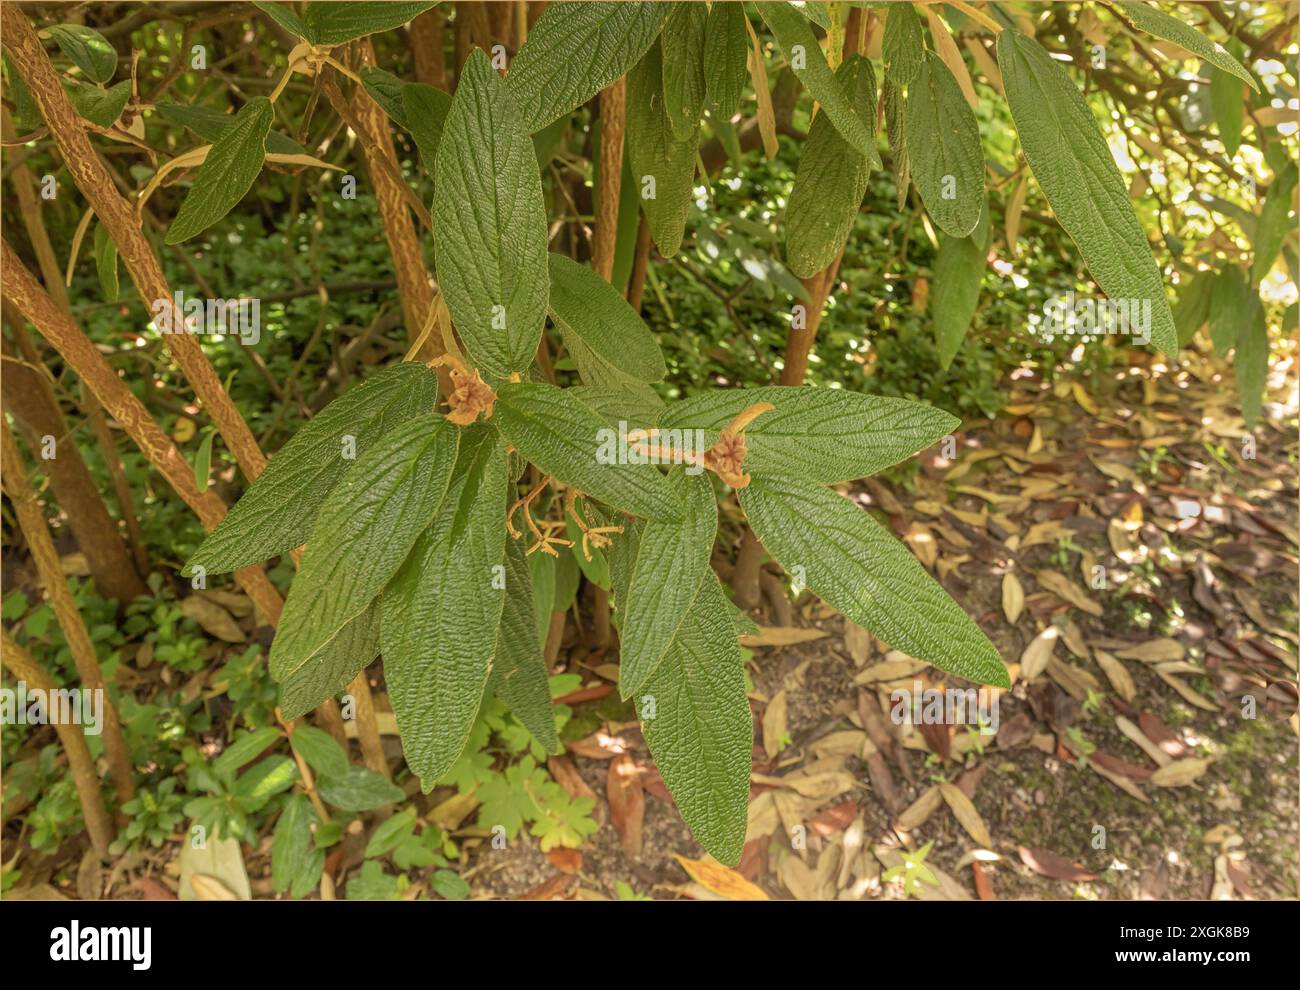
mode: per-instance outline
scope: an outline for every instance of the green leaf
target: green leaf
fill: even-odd
[[[249,813],[259,810],[266,805],[270,798],[292,786],[300,778],[294,760],[282,755],[273,755],[256,764],[238,778],[231,793]]]
[[[934,285],[930,303],[941,367],[947,369],[960,346],[976,312],[983,278],[987,265],[987,253],[990,230],[987,208],[983,208],[979,222],[970,236],[962,238],[946,237],[942,239],[934,265]]]
[[[102,223],[97,223],[95,228],[94,243],[94,254],[98,278],[107,302],[116,302],[119,296],[120,288],[118,265],[118,256],[115,243]]]
[[[897,207],[901,211],[906,204],[911,180],[911,161],[906,139],[905,123],[906,101],[901,86],[886,76],[883,89],[884,93],[885,118],[888,141],[892,151],[890,166],[895,180]]]
[[[799,479],[758,479],[738,493],[741,506],[760,541],[790,574],[804,574],[807,586],[850,619],[874,633],[893,648],[969,680],[1010,688],[1009,678],[996,649],[983,632],[899,541],[884,530],[868,513],[834,492]]]
[[[920,68],[925,52],[925,43],[920,19],[911,3],[899,3],[888,6],[882,44],[882,55],[885,66],[886,79],[901,88],[909,85]]]
[[[556,575],[555,558],[544,553],[534,553],[526,558],[529,565],[532,586],[537,640],[544,646],[548,631],[555,598]]]
[[[617,423],[620,419],[629,424],[629,428],[648,427],[655,425],[664,408],[664,403],[649,385],[636,382],[629,382],[622,385],[598,386],[573,386],[567,390],[609,423]]]
[[[1252,296],[1243,320],[1234,358],[1234,368],[1242,414],[1248,429],[1253,429],[1259,417],[1262,405],[1268,370],[1269,343],[1263,308],[1258,297]]]
[[[447,93],[433,86],[420,83],[405,83],[402,89],[401,96],[408,127],[415,141],[426,169],[431,173],[435,167],[437,153],[446,119],[452,103],[452,97]]]
[[[1290,217],[1292,193],[1297,183],[1298,171],[1295,162],[1288,162],[1285,167],[1276,173],[1266,195],[1260,214],[1254,238],[1255,255],[1251,273],[1251,284],[1256,287],[1267,276],[1277,257],[1287,233],[1295,229],[1295,221]]]
[[[620,439],[606,421],[567,390],[536,383],[509,383],[498,390],[493,422],[520,454],[544,472],[597,499],[621,510],[647,518],[680,519],[683,508],[663,475],[654,464],[626,463],[626,449],[620,450]]]
[[[437,4],[432,2],[359,2],[351,0],[345,3],[314,2],[307,5],[303,18],[308,32],[308,40],[319,45],[340,45],[373,34],[398,28]]]
[[[1242,82],[1233,75],[1215,67],[1210,70],[1210,97],[1219,136],[1225,147],[1226,154],[1230,158],[1236,155],[1241,141],[1244,107]]]
[[[1161,275],[1129,197],[1127,186],[1087,104],[1065,69],[1034,41],[1008,28],[997,35],[997,55],[1010,108],[1028,163],[1061,224],[1074,241],[1099,288],[1113,300],[1149,300],[1151,307],[1151,336],[1157,346],[1168,355],[1177,354],[1177,336]]]
[[[250,488],[200,546],[186,567],[203,566],[209,574],[228,572],[273,557],[305,543],[321,507],[338,482],[355,461],[396,426],[432,412],[437,402],[437,375],[418,362],[405,362],[382,370],[338,398],[301,428],[269,463]]]
[[[282,893],[288,891],[293,898],[304,898],[319,882],[325,862],[325,851],[314,846],[312,825],[318,824],[318,818],[308,798],[302,794],[295,794],[289,798],[276,824],[272,849],[272,883],[275,890]]]
[[[639,315],[613,287],[590,268],[560,254],[552,253],[549,257],[549,312],[585,384],[618,388],[632,381],[647,383],[661,381],[666,373],[663,355],[655,338]]]
[[[458,431],[443,419],[425,415],[395,428],[362,455],[326,500],[311,531],[299,572],[292,584],[268,661],[273,676],[280,682],[315,659],[346,624],[366,609],[398,570],[442,503],[457,452]]]
[[[984,204],[984,162],[977,119],[952,73],[936,53],[926,52],[908,90],[905,113],[905,127],[909,144],[926,150],[911,162],[913,180],[931,217],[939,228],[952,237],[965,237],[976,227]]]
[[[575,2],[551,2],[529,31],[526,42],[512,60],[508,75],[508,88],[526,117],[526,129],[534,133],[576,109],[636,65],[660,33],[667,10],[665,3]]]
[[[1250,287],[1240,269],[1234,265],[1227,265],[1215,278],[1214,289],[1209,302],[1207,317],[1210,335],[1216,355],[1223,357],[1237,344],[1243,320],[1250,312],[1252,295]]]
[[[742,853],[746,829],[752,749],[752,720],[745,684],[743,656],[737,644],[727,598],[715,576],[706,573],[700,592],[667,652],[636,702],[647,746],[684,820],[703,849],[726,866],[736,866]]]
[[[205,434],[196,457],[194,465],[194,472],[195,484],[201,493],[206,491],[209,483],[213,443],[216,434],[216,430],[210,429]]]
[[[234,115],[196,104],[187,105],[175,103],[159,102],[154,107],[167,121],[186,128],[207,143],[215,143],[229,124],[235,119]],[[272,154],[306,154],[306,148],[280,132],[269,131],[266,141],[266,152]]]
[[[476,821],[480,828],[492,829],[499,825],[510,840],[516,837],[525,823],[536,818],[538,811],[533,795],[534,789],[545,780],[545,772],[539,769],[531,756],[525,756],[519,763],[507,766],[501,774],[493,774],[480,784],[474,795],[481,803]]]
[[[1205,325],[1209,317],[1217,276],[1214,271],[1206,270],[1196,273],[1186,285],[1182,287],[1173,311],[1180,347],[1190,343],[1201,326]]]
[[[582,532],[575,522],[565,514],[566,538],[574,543],[573,555],[583,575],[590,582],[606,590],[610,588],[608,565],[603,552],[600,548],[587,544],[592,559],[588,560],[582,550]],[[589,508],[586,517],[589,525],[600,525],[592,520],[596,513]]]
[[[880,167],[881,162],[871,127],[858,114],[842,88],[838,85],[821,48],[808,22],[787,2],[764,2],[756,5],[796,75],[828,116],[845,141],[860,154],[866,156],[872,167]]]
[[[525,556],[522,541],[508,540],[505,549],[505,596],[491,678],[491,690],[547,752],[556,753],[560,749],[555,724],[555,718],[547,683],[547,670],[538,633],[529,563]]]
[[[306,664],[286,676],[280,686],[280,704],[284,718],[295,719],[311,711],[328,698],[338,696],[375,658],[380,651],[379,623],[380,615],[379,600],[377,599],[356,617],[352,619]]]
[[[433,203],[435,257],[438,278],[454,323],[473,361],[488,375],[506,379],[512,372],[524,372],[532,364],[545,321],[548,290],[546,217],[538,168],[527,130],[501,79],[482,50],[476,49],[465,63],[438,148]]]
[[[816,482],[830,484],[865,477],[901,461],[956,430],[961,421],[942,410],[911,400],[868,395],[840,389],[780,386],[708,391],[669,406],[659,423],[662,432],[673,429],[703,429],[705,449],[713,445],[722,429],[743,410],[756,403],[770,403],[776,407],[756,417],[745,430],[748,451],[742,467],[756,477],[793,476]]]
[[[434,872],[430,878],[430,885],[434,892],[446,900],[458,901],[467,899],[470,895],[471,889],[468,883],[455,871],[447,869],[441,869]]]
[[[1115,5],[1124,13],[1128,15],[1139,29],[1158,38],[1170,41],[1240,79],[1258,92],[1258,87],[1250,73],[1220,44],[1211,40],[1180,18],[1144,3],[1120,2]]]
[[[370,810],[403,800],[405,796],[402,790],[379,774],[360,766],[351,764],[343,777],[322,777],[317,782],[317,792],[324,802],[342,811],[356,813]]]
[[[693,199],[693,186],[700,132],[697,126],[684,141],[675,138],[664,106],[661,45],[656,42],[628,75],[626,108],[627,150],[634,182],[640,191],[641,203],[652,237],[662,256],[671,258],[680,248]]]
[[[292,748],[311,768],[318,776],[333,777],[343,777],[347,772],[349,762],[347,754],[335,739],[327,731],[308,725],[296,725],[289,738]]]
[[[302,19],[284,3],[262,2],[254,0],[253,6],[262,11],[283,28],[290,33],[305,40],[310,40],[310,30]]]
[[[62,53],[72,61],[90,81],[101,84],[111,80],[116,71],[118,56],[111,43],[98,32],[86,26],[70,24],[52,26],[48,31],[58,45]]]
[[[581,580],[581,572],[572,553],[561,553],[556,561],[555,578],[555,596],[552,607],[554,612],[566,612],[573,607]]]
[[[680,141],[690,140],[699,126],[705,95],[704,47],[706,27],[709,15],[706,5],[697,3],[676,3],[671,5],[662,31],[661,48],[663,53],[662,68],[664,109],[674,138]]]
[[[410,130],[409,122],[403,97],[403,88],[406,84],[398,77],[392,73],[374,66],[363,66],[360,70],[359,74],[366,91],[384,111],[388,117],[404,129]]]
[[[245,104],[215,142],[195,177],[190,190],[167,232],[166,243],[177,244],[195,236],[218,222],[243,198],[261,171],[266,151],[267,138],[274,116],[272,104],[266,97],[255,97]]]
[[[43,119],[38,107],[7,53],[0,58],[7,79],[5,87],[6,94],[14,104],[13,121],[20,135],[36,130],[43,125]]]
[[[480,426],[464,431],[461,454],[443,508],[422,535],[383,596],[381,628],[385,673],[407,763],[428,791],[459,759],[477,716],[496,650],[504,600],[503,576],[507,485],[505,449],[493,431]]]
[[[708,98],[716,115],[724,120],[729,120],[738,110],[747,78],[747,59],[749,47],[743,3],[735,2],[717,2],[710,6],[705,34],[704,68]]]
[[[101,128],[111,128],[120,116],[130,97],[130,80],[124,80],[109,89],[84,85],[76,87],[72,96],[74,105],[80,115]]]
[[[227,777],[246,764],[250,762],[281,738],[281,732],[275,727],[265,727],[244,733],[237,738],[212,761],[212,769],[218,776]]]
[[[806,278],[824,270],[833,263],[846,243],[865,194],[872,166],[867,157],[858,153],[843,139],[825,114],[818,114],[809,130],[785,213],[787,265],[796,276]],[[841,86],[857,112],[866,119],[875,120],[876,84],[870,61],[853,54],[836,71],[836,84]]]
[[[414,831],[417,814],[415,807],[408,807],[376,826],[368,841],[364,851],[364,857],[368,859],[382,857],[410,838]]]
[[[650,521],[643,530],[627,596],[627,604],[622,622],[619,687],[624,700],[640,692],[657,670],[688,614],[709,568],[709,561],[718,526],[718,509],[710,479],[704,474],[688,475],[680,466],[668,477],[680,493],[685,509],[681,522]]]

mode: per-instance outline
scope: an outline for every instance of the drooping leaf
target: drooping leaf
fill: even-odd
[[[295,794],[288,799],[276,824],[272,849],[272,883],[275,890],[282,893],[287,892],[295,899],[305,897],[319,882],[325,860],[325,850],[316,848],[313,838],[313,825],[318,823],[318,818],[306,794]]]
[[[405,83],[402,89],[401,96],[408,127],[415,141],[426,168],[431,174],[435,166],[437,153],[446,119],[451,106],[452,98],[449,94],[433,86],[421,83]]]
[[[350,0],[344,3],[316,2],[308,3],[302,19],[308,31],[308,40],[319,45],[339,45],[373,34],[398,28],[437,4],[430,2],[361,2]]]
[[[1242,81],[1235,76],[1214,66],[1211,70],[1210,97],[1218,133],[1229,159],[1235,156],[1241,142],[1244,108]]]
[[[1073,239],[1098,286],[1113,300],[1149,301],[1151,306],[1151,336],[1156,345],[1167,354],[1177,353],[1177,336],[1161,275],[1128,195],[1128,190],[1086,102],[1062,66],[1033,40],[1009,29],[998,34],[997,53],[1009,105],[1029,165],[1062,226]]]
[[[647,383],[661,381],[666,372],[663,356],[654,337],[639,315],[613,287],[590,268],[560,254],[552,253],[549,257],[550,286],[549,299],[550,315],[578,369],[584,384],[617,388],[631,381]]]
[[[289,673],[280,684],[280,705],[283,717],[294,720],[313,710],[328,698],[333,698],[343,692],[356,676],[374,660],[380,651],[380,606],[377,598],[359,614],[344,625],[308,663]]]
[[[1247,428],[1253,429],[1261,411],[1268,370],[1269,344],[1263,308],[1258,296],[1250,295],[1246,309],[1240,318],[1242,322],[1233,362],[1240,405]]]
[[[885,77],[900,88],[910,84],[920,67],[925,51],[924,37],[920,19],[911,3],[890,4],[887,10],[885,26],[882,42],[882,55],[885,65]]]
[[[640,192],[641,204],[653,239],[661,255],[671,258],[680,248],[692,200],[700,128],[694,128],[685,140],[675,139],[664,105],[661,44],[655,43],[627,76],[627,152],[634,180]]]
[[[548,686],[548,674],[537,629],[530,570],[521,541],[507,540],[505,550],[505,596],[490,683],[491,689],[545,750],[555,753],[559,747],[554,714]]]
[[[203,566],[209,574],[223,573],[276,556],[305,543],[319,509],[344,473],[389,430],[418,416],[432,414],[437,400],[437,377],[421,363],[405,362],[377,372],[360,385],[348,390],[301,428],[270,462],[259,477],[196,551],[186,567]]]
[[[1133,2],[1120,2],[1115,5],[1126,14],[1139,29],[1158,38],[1170,41],[1240,79],[1258,92],[1258,87],[1250,73],[1220,44],[1208,38],[1181,18],[1145,3]]]
[[[1205,325],[1209,317],[1218,274],[1209,270],[1196,272],[1192,278],[1181,290],[1173,310],[1173,314],[1180,346],[1185,346],[1190,343],[1201,326]]]
[[[900,542],[890,535],[866,512],[833,491],[794,478],[757,478],[738,493],[742,508],[761,543],[791,574],[801,567],[808,587],[848,618],[866,628],[894,648],[969,680],[1006,687],[1011,685],[997,651],[984,633]]]
[[[905,127],[909,144],[925,151],[911,160],[912,178],[932,219],[939,228],[952,237],[966,237],[976,227],[984,205],[984,162],[977,120],[951,71],[937,54],[926,52],[908,89],[905,114]]]
[[[710,7],[705,33],[704,64],[707,96],[716,114],[724,120],[729,120],[738,109],[747,77],[747,64],[748,44],[743,4],[738,2],[717,2]]]
[[[650,519],[680,519],[683,507],[664,476],[652,463],[625,463],[628,459],[619,449],[619,439],[606,420],[567,390],[539,383],[508,383],[498,391],[493,423],[517,450],[540,470],[587,494],[624,511]]]
[[[906,138],[905,116],[906,104],[902,86],[887,77],[883,86],[886,128],[889,144],[892,152],[890,166],[895,179],[897,207],[900,211],[906,204],[911,181],[911,160]]]
[[[254,0],[253,6],[260,10],[291,34],[305,40],[310,40],[310,30],[303,19],[285,3],[275,2],[266,2],[266,0]]]
[[[208,430],[201,442],[194,464],[194,477],[196,486],[200,492],[206,491],[209,483],[213,443],[216,434],[215,430]]]
[[[1295,230],[1295,221],[1291,218],[1292,194],[1297,183],[1298,171],[1295,162],[1288,162],[1285,167],[1278,171],[1265,197],[1254,236],[1255,256],[1251,271],[1251,284],[1257,287],[1272,267],[1281,249],[1282,244],[1288,233]]]
[[[860,154],[866,156],[873,169],[881,165],[872,129],[856,111],[843,89],[839,85],[809,24],[790,4],[783,2],[763,2],[756,5],[796,75],[828,116],[845,141]]]
[[[1227,265],[1215,278],[1214,289],[1209,302],[1208,317],[1210,337],[1217,355],[1224,356],[1237,344],[1246,320],[1252,315],[1251,308],[1252,291],[1241,270],[1236,265]]]
[[[638,693],[655,673],[687,616],[706,575],[717,530],[718,512],[711,482],[705,474],[688,475],[682,468],[675,468],[669,477],[679,491],[685,510],[682,520],[675,522],[651,521],[644,527],[627,597],[621,635],[619,690],[625,699]]]
[[[235,119],[234,115],[223,113],[215,109],[197,104],[181,104],[162,101],[156,104],[155,109],[168,121],[184,127],[207,143],[215,143],[220,137],[225,128]],[[268,133],[266,140],[266,150],[268,154],[306,154],[306,149],[288,136],[273,130]]]
[[[930,301],[941,367],[948,368],[968,330],[977,308],[983,276],[987,267],[987,251],[990,231],[987,207],[975,229],[969,236],[962,238],[946,237],[942,239],[934,266],[934,285]]]
[[[102,128],[110,128],[121,115],[130,97],[131,80],[124,80],[108,89],[93,86],[78,86],[73,93],[73,104],[81,116]]]
[[[635,65],[659,35],[668,9],[665,3],[557,2],[548,4],[510,65],[507,87],[526,116],[526,128],[533,133],[576,109]]]
[[[73,62],[90,81],[101,84],[109,82],[116,72],[118,57],[117,52],[106,38],[92,28],[74,24],[61,24],[50,27],[49,32],[59,46],[61,52]]]
[[[361,614],[393,577],[441,505],[457,453],[458,431],[444,419],[429,415],[418,417],[391,430],[362,455],[326,499],[310,534],[301,567],[291,587],[268,661],[273,676],[280,682],[316,659],[348,622]]]
[[[554,608],[556,587],[556,574],[555,557],[542,553],[534,553],[526,558],[529,565],[530,577],[532,587],[537,640],[544,646]]]
[[[825,114],[818,114],[811,126],[801,154],[797,173],[786,208],[786,259],[791,272],[802,278],[807,278],[825,269],[835,261],[847,240],[862,203],[871,170],[869,159],[856,151],[843,139]],[[853,54],[836,71],[836,83],[842,87],[855,109],[865,119],[875,121],[876,91],[875,75],[869,60]]]
[[[458,761],[480,706],[498,644],[508,574],[505,570],[506,459],[504,446],[493,430],[477,425],[465,430],[455,473],[442,508],[424,531],[382,598],[381,638],[387,682],[408,767],[421,779],[426,791]]]
[[[204,231],[219,221],[243,198],[261,171],[265,156],[267,138],[274,116],[272,104],[266,97],[255,97],[242,107],[217,139],[196,174],[190,190],[167,232],[166,241],[170,245],[180,243]]]
[[[703,429],[705,449],[713,445],[722,429],[743,410],[756,403],[770,403],[776,407],[758,416],[746,429],[747,453],[742,466],[755,477],[792,476],[827,484],[865,477],[901,461],[955,430],[961,422],[946,412],[918,402],[827,388],[767,386],[705,392],[669,406],[659,420],[661,431],[676,429]]]
[[[393,121],[406,130],[410,128],[402,93],[405,82],[392,73],[374,66],[363,66],[360,70],[359,74],[366,91]]]
[[[705,34],[709,14],[706,5],[695,3],[675,3],[670,6],[661,36],[663,93],[665,113],[674,139],[680,141],[690,140],[699,125],[705,98],[705,68],[704,64]]]
[[[547,266],[547,227],[540,178],[527,128],[504,84],[485,53],[477,48],[465,62],[438,147],[433,204],[435,258],[440,286],[457,329],[472,359],[486,375],[501,378],[526,371],[533,361],[545,319],[549,281]]]

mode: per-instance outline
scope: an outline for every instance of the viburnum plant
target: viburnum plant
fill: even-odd
[[[407,762],[427,790],[456,764],[487,691],[501,699],[548,752],[558,748],[539,627],[535,560],[570,552],[590,580],[608,590],[620,636],[619,693],[634,702],[650,751],[683,817],[704,848],[724,864],[739,861],[745,833],[753,732],[738,636],[751,627],[710,568],[720,500],[734,494],[757,538],[794,580],[896,649],[974,682],[1010,686],[996,647],[905,548],[860,507],[833,488],[896,464],[958,429],[954,416],[921,403],[824,388],[785,386],[710,390],[666,403],[654,389],[666,367],[654,336],[619,291],[588,265],[551,252],[536,138],[626,74],[627,150],[635,195],[660,255],[678,252],[694,197],[703,117],[724,136],[751,74],[764,128],[770,105],[752,7],[817,107],[785,218],[788,266],[799,277],[824,272],[841,254],[873,169],[882,167],[875,122],[883,117],[901,199],[913,183],[943,240],[937,267],[936,322],[945,361],[955,353],[976,306],[989,229],[979,125],[953,67],[962,60],[933,8],[927,6],[931,44],[912,4],[550,3],[513,56],[474,48],[460,70],[454,95],[371,67],[353,72],[335,57],[336,47],[414,18],[431,3],[255,5],[297,38],[286,74],[340,71],[362,86],[414,140],[435,187],[430,213],[439,296],[408,360],[380,371],[330,404],[284,447],[190,560],[187,573],[232,571],[305,546],[269,657],[285,718],[296,718],[339,692],[380,654]],[[1179,342],[1161,275],[1102,133],[1067,70],[1005,14],[947,5],[997,32],[996,61],[1029,166],[1100,288],[1112,297],[1150,301],[1154,344],[1173,354]],[[250,99],[229,123],[174,107],[173,116],[213,142],[167,240],[180,241],[210,227],[246,193],[273,147],[274,97]],[[1106,5],[1126,23],[1174,41],[1254,86],[1235,58],[1178,20],[1141,4]],[[883,89],[870,58],[845,52],[847,11],[851,6],[884,8]],[[561,388],[537,356],[548,318],[582,383]],[[420,344],[440,339],[440,358],[419,361]]]

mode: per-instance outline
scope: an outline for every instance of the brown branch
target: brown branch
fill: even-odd
[[[600,140],[600,170],[593,256],[593,268],[606,281],[611,281],[616,250],[624,147],[626,97],[626,77],[622,77],[602,91],[599,98]]]

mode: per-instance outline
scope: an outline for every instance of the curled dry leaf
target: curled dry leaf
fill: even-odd
[[[732,900],[769,900],[768,894],[736,872],[715,862],[690,859],[675,853],[674,857],[692,879],[710,892]]]
[[[1059,637],[1059,629],[1054,626],[1048,626],[1040,632],[1024,651],[1021,657],[1021,675],[1025,681],[1031,681],[1045,671]]]
[[[992,841],[986,825],[971,800],[954,784],[945,782],[938,785],[943,799],[949,806],[958,822],[977,844],[985,848],[992,847]]]
[[[214,601],[199,595],[192,595],[180,601],[182,615],[195,621],[209,634],[226,642],[237,643],[245,642],[247,638],[245,634],[228,611]]]
[[[1009,572],[1003,576],[1002,587],[1002,607],[1008,622],[1014,625],[1023,611],[1025,597],[1023,587],[1017,577]]]

